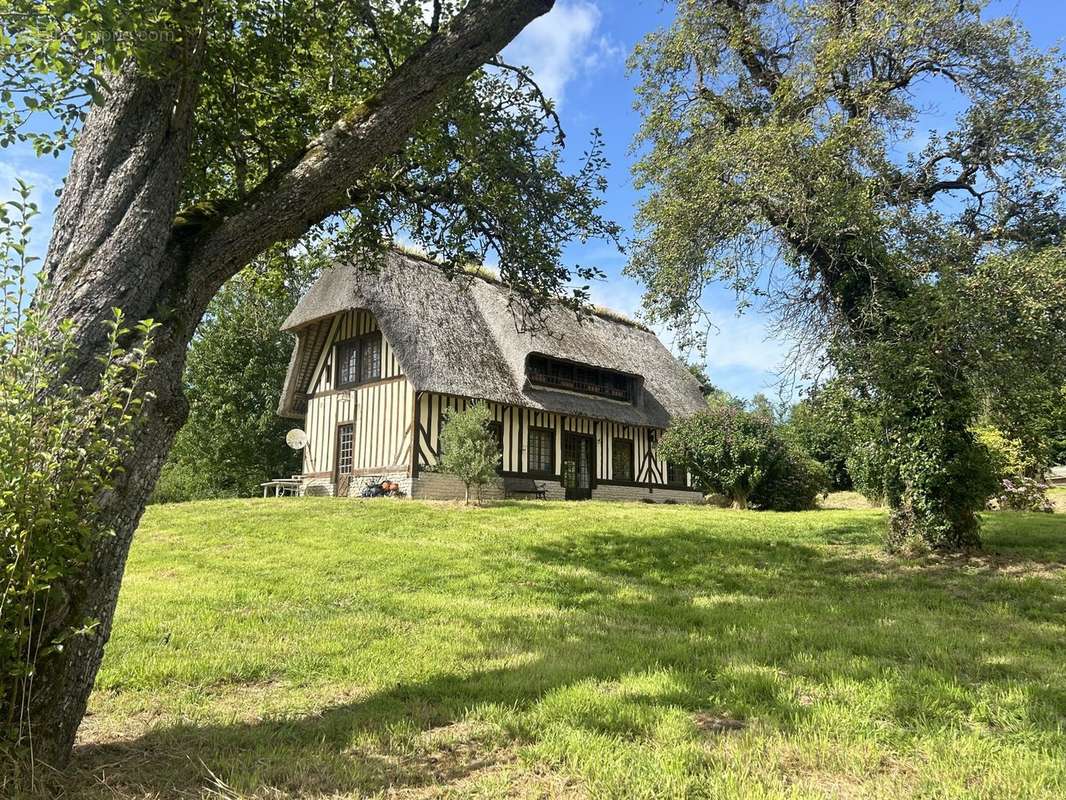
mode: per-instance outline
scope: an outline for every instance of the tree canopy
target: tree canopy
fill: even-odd
[[[983,396],[1002,404],[1032,402],[1061,386],[1066,352],[1066,307],[1063,302],[1066,148],[1063,65],[1057,54],[1037,51],[1014,20],[984,18],[982,0],[733,0],[717,3],[680,0],[673,25],[646,38],[631,60],[643,78],[639,101],[646,117],[637,142],[647,149],[635,168],[637,185],[648,192],[637,217],[640,231],[628,269],[648,286],[645,307],[651,317],[690,334],[707,283],[723,280],[744,293],[768,290],[772,309],[800,341],[800,351],[819,353],[875,399],[890,455],[888,477],[893,517],[890,545],[914,534],[936,547],[957,547],[978,542],[976,510],[983,503],[968,477],[982,455],[969,429]],[[952,91],[964,107],[946,132],[930,131],[925,145],[913,147],[929,87]]]
[[[190,408],[189,418],[178,435],[153,496],[155,502],[256,495],[263,481],[294,474],[300,470],[300,454],[285,445],[285,434],[295,423],[277,416],[277,407],[293,345],[291,336],[280,328],[315,274],[326,267],[320,254],[296,254],[275,250],[232,278],[213,300],[189,348],[185,382]]]
[[[131,538],[172,443],[189,412],[183,371],[196,328],[224,283],[273,248],[326,239],[341,257],[374,254],[400,229],[450,269],[491,254],[519,302],[535,310],[554,297],[580,307],[595,269],[562,265],[562,247],[570,238],[615,237],[616,227],[601,217],[603,160],[596,133],[582,158],[567,166],[556,110],[522,67],[499,62],[499,53],[529,22],[551,9],[553,0],[362,0],[341,4],[239,0],[181,3],[99,1],[49,4],[9,0],[0,19],[0,146],[26,139],[44,153],[74,146],[41,275],[46,329],[68,333],[72,351],[67,380],[89,390],[101,380],[101,364],[112,348],[106,324],[117,307],[131,320],[154,319],[160,322],[139,389],[148,400],[114,484],[104,495],[97,522],[114,533],[97,539],[86,564],[57,580],[69,601],[48,625],[63,630],[75,616],[98,621],[94,636],[75,637],[35,680],[31,708],[39,756],[58,764],[67,757],[102,655]],[[131,330],[124,350],[135,350],[137,333]]]
[[[315,150],[330,151],[329,136],[342,136],[383,104],[387,84],[403,84],[416,92],[425,80],[409,61],[432,35],[447,40],[449,25],[467,5],[453,0],[326,4],[305,0],[276,4],[223,0],[203,4],[123,3],[105,2],[43,8],[31,0],[10,0],[0,51],[7,67],[0,76],[0,141],[30,140],[40,153],[57,152],[72,145],[91,105],[122,89],[122,74],[134,69],[162,80],[184,76],[175,91],[192,99],[184,125],[192,135],[177,195],[179,233],[191,238],[226,221],[231,224],[278,192],[292,171],[316,165]],[[562,268],[561,243],[576,237],[617,236],[617,227],[600,216],[603,159],[598,130],[571,172],[564,163],[565,134],[552,100],[544,95],[527,69],[489,53],[486,64],[444,96],[413,137],[350,180],[341,169],[325,177],[317,192],[284,198],[308,206],[271,237],[281,240],[326,233],[349,252],[375,250],[400,230],[451,269],[470,261],[496,261],[503,278],[534,304],[550,296],[580,301],[588,296],[580,281],[599,274],[593,267]]]

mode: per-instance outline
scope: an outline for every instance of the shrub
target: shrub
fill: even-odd
[[[658,455],[667,461],[684,467],[691,473],[697,485],[705,492],[721,493],[729,497],[734,508],[746,508],[749,497],[767,473],[775,458],[780,444],[775,434],[772,417],[748,410],[740,403],[711,398],[707,408],[689,417],[676,420],[663,436],[658,445]]]
[[[1028,452],[1020,440],[1009,438],[996,428],[991,426],[975,427],[974,435],[987,453],[989,464],[993,478],[992,482],[995,505],[1001,510],[1020,511],[1053,512],[1053,506],[1047,495],[1048,485],[1033,476],[1043,473],[1037,458]]]
[[[465,502],[469,503],[471,488],[476,487],[478,504],[481,500],[481,490],[484,484],[495,478],[500,461],[499,443],[489,427],[491,412],[486,404],[474,403],[461,413],[450,409],[446,414],[443,427],[440,434],[441,456],[439,467],[442,472],[456,475],[463,481],[465,488]]]
[[[183,502],[229,496],[215,487],[207,472],[199,466],[169,459],[164,465],[149,502],[155,504]]]
[[[830,485],[829,472],[823,464],[790,446],[781,446],[778,457],[763,479],[756,487],[749,498],[750,503],[757,508],[776,511],[799,511],[815,509],[819,496],[825,497]]]
[[[997,506],[1002,510],[1050,513],[1054,512],[1054,506],[1047,494],[1048,485],[1032,478],[1022,477],[1013,479],[1002,479],[1001,488],[996,497]]]
[[[872,440],[857,444],[846,458],[846,467],[855,489],[872,503],[881,504],[885,501],[886,451],[884,444]]]
[[[990,425],[982,425],[974,428],[974,436],[987,452],[990,465],[995,476],[999,479],[1035,475],[1041,472],[1037,459],[1031,454],[1027,453],[1021,440],[1010,438],[997,428]]]
[[[26,254],[31,218],[38,212],[29,200],[30,188],[19,181],[18,199],[0,207],[0,524],[0,708],[0,740],[24,744],[32,728],[25,711],[33,706],[34,677],[42,664],[62,650],[71,636],[90,635],[98,621],[79,617],[68,603],[74,577],[82,574],[99,540],[110,533],[101,521],[100,509],[118,473],[142,400],[138,391],[139,376],[150,360],[146,349],[124,350],[121,343],[130,332],[117,309],[109,323],[109,347],[90,390],[72,381],[71,370],[76,355],[71,325],[64,323],[57,331],[47,326],[46,290],[29,300],[29,265],[35,260]],[[154,325],[150,321],[137,325],[138,336],[149,342]]]

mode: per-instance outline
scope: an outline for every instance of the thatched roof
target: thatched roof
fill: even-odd
[[[373,314],[413,386],[419,390],[483,399],[548,411],[664,428],[671,417],[692,413],[705,405],[697,382],[648,329],[613,312],[600,311],[581,319],[563,305],[552,306],[541,325],[522,331],[509,304],[509,291],[490,276],[461,275],[449,280],[436,264],[408,253],[390,251],[378,269],[337,264],[322,275],[282,326],[298,336],[278,413],[298,417],[304,410],[302,393],[307,391],[333,315],[351,309],[365,309]],[[525,360],[531,352],[640,376],[644,390],[635,404],[532,386],[525,378]]]

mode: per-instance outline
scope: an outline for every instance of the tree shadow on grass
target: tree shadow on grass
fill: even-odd
[[[800,542],[714,536],[678,527],[650,533],[603,531],[558,536],[520,552],[533,567],[524,590],[529,600],[555,608],[548,621],[531,625],[529,615],[513,614],[483,625],[469,663],[505,662],[503,666],[379,689],[303,715],[210,725],[170,724],[115,743],[79,746],[69,796],[103,790],[150,795],[198,794],[206,788],[243,794],[277,792],[316,795],[458,785],[487,771],[514,766],[514,750],[556,725],[633,741],[653,741],[658,719],[679,709],[691,718],[694,737],[707,719],[749,720],[784,735],[817,722],[821,703],[839,702],[838,686],[876,682],[888,697],[880,719],[904,732],[947,727],[1017,725],[1065,746],[1060,722],[1066,713],[1059,652],[1066,606],[1059,560],[1066,544],[1066,525],[1044,526],[1031,541],[995,530],[994,551],[1011,563],[1036,563],[1044,567],[1022,575],[974,563],[906,562],[878,555],[867,547],[879,523],[874,519],[820,528],[819,538]]]

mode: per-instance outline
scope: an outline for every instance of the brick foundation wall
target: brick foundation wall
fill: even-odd
[[[361,492],[368,484],[389,481],[396,483],[400,486],[400,492],[405,497],[410,497],[412,489],[412,478],[404,472],[384,472],[379,474],[364,476],[353,476],[350,480],[348,496],[359,499],[370,499],[361,497]]]
[[[465,494],[465,487],[462,480],[451,474],[423,471],[414,479],[409,496],[415,499],[432,500],[462,500]],[[504,495],[502,480],[495,480],[482,487],[481,495],[483,500],[492,500],[503,499]],[[476,489],[472,488],[472,500]]]
[[[592,499],[611,501],[650,501],[658,503],[669,501],[680,503],[700,503],[703,495],[698,491],[667,488],[653,488],[599,484],[592,492]],[[415,479],[409,496],[416,499],[437,500],[461,500],[464,495],[464,484],[456,477],[445,473],[423,472]],[[537,485],[544,485],[547,500],[565,500],[565,490],[559,481],[533,479]],[[496,500],[505,498],[502,481],[495,481],[482,487],[483,500]],[[514,499],[535,499],[534,495],[517,494]]]
[[[328,478],[314,478],[304,480],[298,493],[302,496],[333,496],[335,487],[332,481]]]
[[[360,476],[351,476],[349,483],[348,497],[363,499],[360,492],[370,483],[380,483],[387,480],[397,483],[403,496],[410,496],[412,485],[412,479],[404,472],[383,472],[379,474]],[[299,494],[303,496],[335,496],[336,486],[330,478],[311,478],[305,480],[301,486]]]
[[[462,500],[464,496],[464,484],[454,475],[435,472],[422,472],[414,479],[403,472],[366,476],[352,476],[349,488],[349,497],[360,498],[361,490],[370,482],[392,481],[399,484],[403,495],[414,499],[431,500]],[[639,502],[638,501],[689,503],[700,503],[703,498],[699,491],[659,487],[654,488],[600,484],[593,489],[592,496],[594,500]],[[335,486],[327,477],[307,480],[301,488],[301,495],[334,495]],[[544,485],[547,500],[565,500],[565,488],[557,481],[534,479],[537,485]],[[505,497],[502,479],[497,479],[482,487],[482,500],[499,500]],[[535,499],[534,495],[518,494],[515,499]]]

